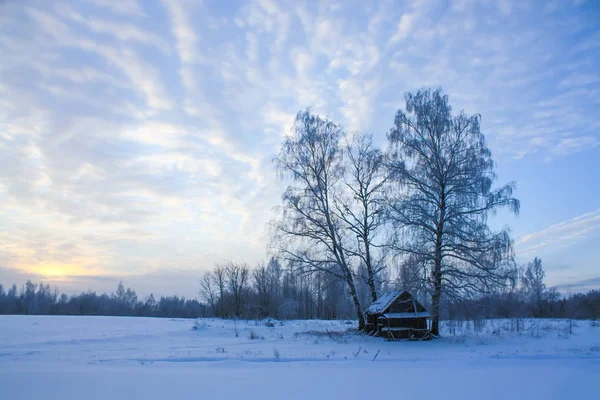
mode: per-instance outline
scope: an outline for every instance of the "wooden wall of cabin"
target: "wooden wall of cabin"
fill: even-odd
[[[427,323],[426,318],[404,318],[400,319],[389,319],[389,327],[401,327],[417,329],[427,329]],[[383,330],[388,326],[388,322],[384,320],[384,325]]]
[[[370,328],[373,330],[377,330],[377,324],[378,318],[382,315],[378,314],[374,314],[376,315],[367,315],[366,317],[366,321],[367,325],[370,325]]]

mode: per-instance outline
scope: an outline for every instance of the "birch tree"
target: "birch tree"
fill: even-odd
[[[268,315],[270,307],[270,302],[272,295],[270,288],[270,276],[267,267],[264,265],[259,265],[251,272],[253,286],[256,293],[257,301],[256,307],[260,309],[259,314]]]
[[[388,167],[404,193],[391,204],[390,216],[397,228],[396,249],[402,253],[413,255],[429,272],[428,280],[432,290],[432,334],[439,334],[440,301],[443,295],[456,299],[482,292],[490,292],[494,286],[506,284],[506,267],[513,264],[512,242],[507,229],[492,233],[487,222],[488,215],[504,207],[518,214],[519,202],[513,197],[514,183],[495,189],[491,188],[495,180],[494,163],[480,128],[480,115],[467,116],[463,111],[454,116],[446,95],[440,89],[419,91],[415,94],[406,94],[406,111],[397,111],[394,124],[388,135],[393,157]]]
[[[225,267],[221,265],[217,265],[214,269],[212,275],[213,279],[213,283],[216,287],[218,295],[218,301],[219,305],[218,312],[217,316],[223,317],[226,315],[225,310],[225,303],[226,281],[226,274]]]
[[[545,274],[543,268],[541,258],[535,257],[533,261],[528,264],[524,272],[522,279],[522,284],[526,292],[534,304],[535,309],[538,316],[541,316],[543,312],[542,306],[546,296],[546,286],[544,282]]]
[[[302,274],[311,274],[322,272],[335,276],[344,281],[352,298],[359,323],[359,329],[364,329],[364,319],[354,280],[354,274],[351,264],[351,256],[347,251],[349,238],[335,205],[343,172],[343,150],[340,143],[344,133],[339,125],[315,115],[306,110],[298,113],[293,128],[293,135],[285,139],[275,163],[281,176],[291,178],[292,182],[282,196],[282,216],[274,221],[274,242],[281,259],[286,261],[297,271]]]
[[[203,272],[200,282],[200,294],[204,300],[211,308],[213,315],[217,315],[216,304],[216,296],[214,284],[214,275],[209,271]]]
[[[230,262],[224,266],[227,287],[228,287],[234,302],[234,316],[239,318],[242,314],[242,310],[244,305],[244,296],[247,289],[250,273],[250,269],[248,265],[244,263],[241,264]]]
[[[389,171],[385,167],[383,153],[374,146],[372,135],[362,134],[356,134],[346,145],[346,166],[343,181],[347,194],[342,204],[337,204],[338,211],[351,235],[356,237],[356,246],[349,247],[348,251],[359,259],[365,268],[367,274],[363,278],[369,287],[372,302],[377,300],[377,287],[378,275],[386,268],[385,261],[385,247],[383,230],[386,204],[384,195]]]

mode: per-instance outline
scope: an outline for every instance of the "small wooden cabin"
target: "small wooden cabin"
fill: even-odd
[[[366,327],[365,329],[369,334],[373,334],[391,339],[410,338],[418,338],[428,336],[429,331],[428,322],[430,315],[425,308],[409,293],[403,290],[395,290],[386,293],[379,297],[365,312]]]

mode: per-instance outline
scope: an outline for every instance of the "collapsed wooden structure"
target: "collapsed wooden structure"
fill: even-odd
[[[428,324],[428,320],[430,315],[425,308],[409,293],[403,290],[395,290],[386,293],[381,296],[365,311],[366,331],[371,335],[376,335],[385,337],[389,339],[401,339],[426,338],[430,335]]]

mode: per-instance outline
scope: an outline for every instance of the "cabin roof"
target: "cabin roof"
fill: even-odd
[[[424,312],[418,312],[396,313],[387,313],[382,315],[382,317],[390,319],[398,319],[419,318],[423,318],[430,317],[430,314],[426,311],[422,311]]]
[[[369,307],[365,312],[367,314],[380,314],[384,312],[405,290],[393,290],[382,295],[374,302]]]

